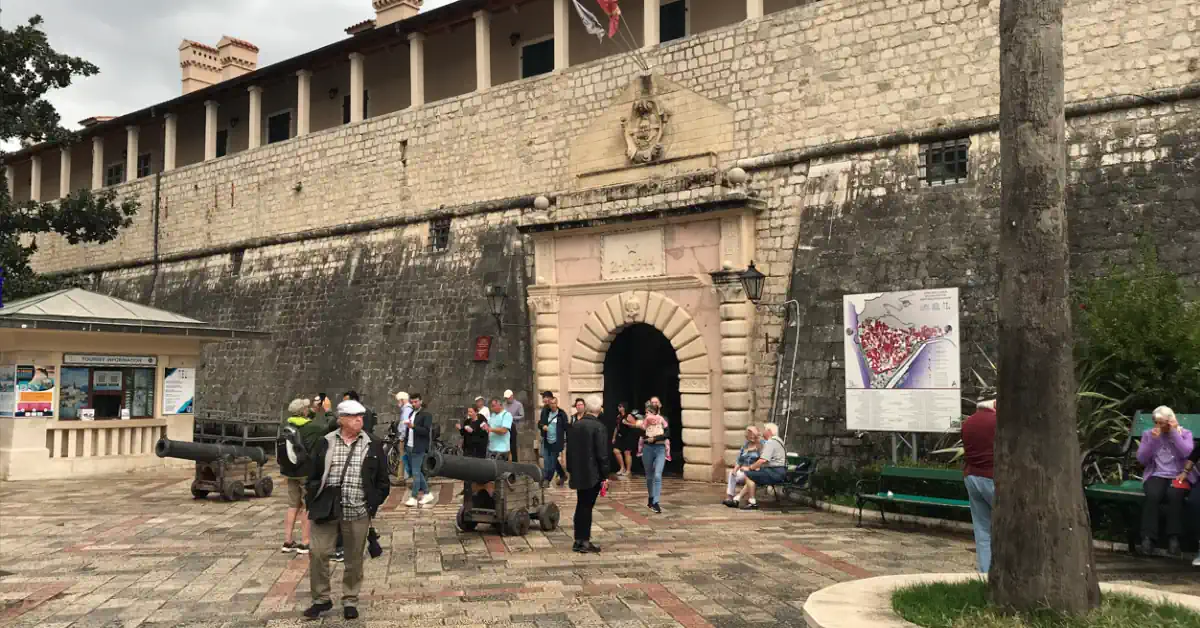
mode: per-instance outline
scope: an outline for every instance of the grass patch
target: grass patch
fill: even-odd
[[[1082,617],[1067,617],[1051,611],[1012,616],[1003,614],[989,604],[987,583],[979,579],[956,583],[932,583],[903,588],[894,592],[892,599],[893,608],[903,619],[926,628],[1200,628],[1200,614],[1177,605],[1150,602],[1138,597],[1121,594],[1107,594],[1103,596],[1101,607]]]

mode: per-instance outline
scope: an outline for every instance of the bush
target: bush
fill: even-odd
[[[1129,414],[1137,410],[1150,410],[1160,405],[1168,405],[1179,411],[1200,411],[1200,304],[1187,297],[1177,276],[1161,267],[1152,248],[1144,245],[1132,265],[1112,269],[1109,274],[1083,283],[1077,293],[1078,313],[1076,317],[1077,357],[1086,369],[1094,370],[1097,392],[1122,400],[1121,410]]]

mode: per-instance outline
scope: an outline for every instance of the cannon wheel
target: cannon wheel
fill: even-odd
[[[210,491],[199,487],[200,485],[199,481],[193,481],[191,488],[191,492],[192,496],[196,499],[205,499],[208,495]]]
[[[257,497],[263,498],[270,497],[273,491],[273,481],[270,477],[264,476],[257,481],[254,486],[254,492]]]
[[[232,479],[226,479],[222,486],[221,493],[222,500],[231,501],[236,501],[242,498],[243,494],[243,484],[239,481]]]
[[[512,510],[506,519],[506,532],[511,535],[516,536],[524,536],[529,531],[530,525],[530,518],[528,513],[523,510]]]
[[[551,502],[540,507],[537,513],[537,517],[539,522],[539,526],[542,531],[552,531],[557,528],[560,517],[560,511],[558,507],[555,503]]]
[[[468,507],[464,504],[459,510],[456,515],[456,524],[459,530],[466,532],[475,531],[478,522],[468,520],[467,517]]]

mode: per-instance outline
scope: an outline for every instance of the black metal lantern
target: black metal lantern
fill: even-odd
[[[755,268],[754,261],[750,261],[747,269],[740,274],[740,279],[744,290],[748,298],[752,303],[757,304],[760,302],[765,284],[766,276]]]
[[[486,294],[490,310],[497,322],[498,326],[502,326],[502,319],[505,301],[507,297],[506,287],[502,285],[491,285],[486,287]]]

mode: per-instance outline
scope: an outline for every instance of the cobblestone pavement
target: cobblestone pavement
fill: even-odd
[[[361,608],[360,626],[515,626],[519,628],[568,628],[572,626],[724,628],[803,625],[802,604],[810,593],[835,582],[881,574],[971,570],[974,559],[970,537],[872,525],[856,529],[853,519],[796,506],[741,513],[718,505],[722,487],[671,480],[665,481],[662,516],[646,509],[644,483],[636,479],[621,482],[597,505],[594,540],[604,548],[601,555],[580,555],[570,552],[573,491],[550,491],[563,510],[563,528],[550,533],[534,530],[524,537],[501,537],[488,530],[461,534],[454,529],[458,484],[435,485],[441,498],[432,509],[404,508],[402,491],[394,491],[376,523],[387,551],[382,558],[368,560]],[[255,626],[342,625],[338,607],[320,622],[304,621],[298,613],[309,603],[308,558],[281,553],[284,490],[269,498],[226,503],[213,498],[192,501],[188,491],[190,472],[171,471],[83,480],[0,484],[0,625],[53,627],[166,626]],[[1200,578],[1184,562],[1140,559],[1100,552],[1104,580],[1135,580],[1194,594]],[[334,598],[340,591],[340,568],[334,570]]]

